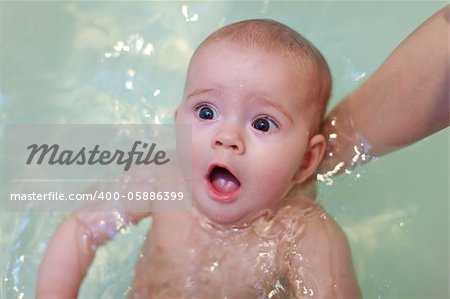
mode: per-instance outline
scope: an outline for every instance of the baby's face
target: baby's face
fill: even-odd
[[[222,41],[209,44],[200,50],[193,59],[188,75],[184,97],[176,112],[176,123],[192,124],[192,168],[193,202],[199,211],[214,222],[225,225],[239,225],[250,221],[268,209],[274,208],[286,194],[294,183],[302,182],[311,172],[308,166],[310,148],[309,121],[303,104],[306,98],[312,95],[311,78],[300,69],[294,69],[288,60],[264,51],[246,50],[229,42]]]

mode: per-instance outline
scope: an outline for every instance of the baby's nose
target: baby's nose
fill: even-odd
[[[245,147],[243,139],[237,129],[232,128],[228,127],[229,128],[224,128],[218,132],[215,136],[211,141],[211,145],[213,149],[220,149],[220,148],[233,150],[232,151],[237,154],[243,154],[245,151]]]

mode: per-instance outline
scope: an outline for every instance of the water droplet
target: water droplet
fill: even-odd
[[[355,72],[354,71],[353,76],[355,81],[359,81],[366,76],[366,73],[364,72],[361,73]]]
[[[199,17],[197,13],[193,14],[190,18],[189,15],[189,6],[187,5],[182,5],[182,6],[181,10],[183,15],[185,18],[186,22],[194,22],[198,21]]]
[[[190,19],[190,21],[194,22],[197,21],[198,21],[198,14],[194,14]]]
[[[122,51],[122,50],[124,46],[124,42],[122,41],[118,41],[114,47],[113,47],[115,51],[119,52]]]
[[[133,82],[129,80],[128,79],[125,83],[125,88],[128,90],[132,90],[133,88]]]
[[[127,69],[126,73],[127,73],[128,76],[133,77],[134,77],[135,73],[136,73],[135,70],[131,69]]]
[[[147,44],[143,51],[143,54],[148,56],[151,55],[151,54],[154,50],[154,48],[152,44],[151,43],[147,43]]]
[[[141,37],[140,37],[136,39],[135,44],[135,48],[137,52],[140,52],[142,50],[144,43],[144,39]]]

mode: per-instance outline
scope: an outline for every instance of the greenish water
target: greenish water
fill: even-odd
[[[250,18],[271,18],[285,23],[302,33],[320,49],[329,62],[334,78],[332,106],[367,78],[397,45],[419,24],[443,6],[444,2],[286,2],[273,1],[193,2],[107,2],[37,2],[0,2],[0,125],[15,123],[33,124],[76,123],[170,123],[173,109],[181,97],[188,60],[197,44],[213,30],[232,21]],[[449,298],[449,226],[448,221],[449,183],[449,133],[447,129],[405,149],[380,159],[336,180],[332,186],[320,186],[319,199],[345,230],[351,243],[355,266],[365,298]],[[1,285],[0,298],[33,298],[37,268],[48,240],[63,215],[59,213],[7,212],[2,209],[0,219]],[[131,228],[100,250],[84,284],[80,298],[122,298],[132,278],[134,264],[151,220],[146,220],[138,226]]]

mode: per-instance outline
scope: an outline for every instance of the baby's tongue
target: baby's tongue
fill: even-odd
[[[234,191],[239,188],[240,184],[240,182],[227,170],[223,168],[217,167],[212,171],[211,176],[211,182],[212,184],[216,189],[217,190],[222,193],[230,193]]]

